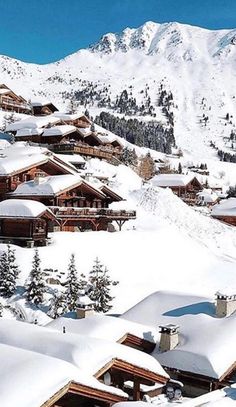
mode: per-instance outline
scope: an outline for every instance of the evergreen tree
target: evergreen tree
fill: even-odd
[[[88,282],[85,275],[82,273],[81,273],[78,280],[78,290],[82,292],[86,292],[88,287]]]
[[[11,247],[10,245],[7,245],[7,251],[3,252],[3,253],[0,259],[0,291],[1,295],[5,297],[9,297],[13,295],[15,293],[16,287],[16,282],[19,272],[15,257],[15,252]]]
[[[181,174],[182,174],[182,167],[181,162],[179,162],[178,167],[178,173]]]
[[[155,163],[150,154],[151,153],[147,153],[147,155],[141,158],[140,161],[138,170],[140,177],[144,179],[144,180],[148,180],[154,176],[155,174]]]
[[[55,319],[59,317],[66,312],[66,302],[64,294],[60,292],[56,292],[52,298],[51,301],[50,308],[48,314],[51,318]]]
[[[117,285],[119,281],[113,281],[110,277],[107,268],[102,265],[100,261],[96,258],[94,263],[93,268],[90,272],[89,279],[90,284],[91,282],[91,289],[88,294],[90,299],[95,302],[95,310],[98,312],[105,312],[109,311],[112,307],[111,303],[114,297],[112,297],[110,293],[111,287]]]
[[[37,305],[41,304],[43,301],[43,296],[45,292],[45,283],[43,278],[43,274],[41,270],[40,264],[41,262],[38,251],[36,248],[35,251],[32,263],[32,267],[29,278],[29,282],[27,286],[27,300]]]
[[[68,267],[68,276],[66,284],[66,295],[68,308],[70,311],[74,311],[76,309],[76,305],[79,291],[79,288],[78,277],[75,262],[75,256],[73,253],[70,258],[69,264]]]

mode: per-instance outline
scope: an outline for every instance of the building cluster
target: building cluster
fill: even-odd
[[[236,296],[230,292],[217,292],[215,301],[210,298],[165,291],[160,291],[150,295],[119,317],[98,314],[94,313],[94,303],[83,293],[78,299],[76,312],[57,318],[44,327],[13,320],[0,319],[0,352],[4,365],[0,383],[3,406],[5,397],[13,403],[17,399],[19,404],[39,407],[71,407],[78,405],[85,407],[109,407],[119,402],[118,406],[127,406],[126,401],[144,401],[149,405],[171,405],[201,406],[212,401],[227,398],[231,401],[235,396],[236,350],[235,352]],[[8,386],[14,386],[14,392],[7,392]],[[11,384],[7,381],[11,373]],[[12,367],[12,357],[15,363]]]

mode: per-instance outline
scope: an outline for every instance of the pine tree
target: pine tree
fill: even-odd
[[[182,167],[181,162],[179,162],[178,167],[178,173],[181,174],[182,174]]]
[[[88,282],[85,275],[82,273],[81,273],[78,280],[78,290],[82,292],[86,292],[88,287]]]
[[[56,292],[52,298],[51,301],[50,308],[48,314],[51,318],[55,319],[61,316],[66,310],[66,302],[64,294],[60,292]]]
[[[108,273],[108,269],[102,265],[100,261],[96,258],[94,263],[93,268],[90,272],[89,281],[91,284],[91,289],[88,294],[90,299],[95,302],[95,311],[100,312],[105,312],[109,311],[112,307],[111,303],[114,298],[110,293],[111,287],[117,285],[119,281],[113,281],[110,277]]]
[[[15,292],[16,288],[16,283],[19,272],[18,265],[17,267],[15,256],[15,252],[11,247],[10,245],[7,245],[7,251],[3,252],[3,253],[0,259],[0,292],[2,296],[10,298]]]
[[[78,277],[75,262],[75,256],[73,253],[70,258],[69,264],[68,267],[68,276],[66,284],[66,295],[68,308],[70,311],[74,311],[76,309],[76,305],[79,291]]]
[[[37,305],[41,304],[43,302],[43,298],[45,291],[45,283],[43,277],[43,273],[42,273],[40,265],[41,262],[38,251],[36,248],[34,255],[32,265],[32,267],[29,278],[29,282],[27,286],[27,300]]]

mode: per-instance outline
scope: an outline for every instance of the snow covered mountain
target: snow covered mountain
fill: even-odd
[[[126,28],[122,33],[116,34],[111,33],[104,35],[98,43],[87,49],[83,49],[55,63],[44,65],[29,64],[4,56],[0,56],[0,70],[1,80],[27,98],[34,99],[39,97],[50,99],[64,109],[68,104],[69,98],[73,96],[87,104],[87,108],[94,114],[115,105],[117,98],[125,88],[130,98],[134,98],[138,106],[146,105],[148,98],[158,120],[165,121],[160,100],[160,93],[164,90],[173,94],[172,110],[174,114],[175,126],[175,135],[178,145],[195,157],[212,156],[212,148],[205,148],[211,139],[220,147],[224,146],[223,137],[229,137],[230,133],[235,130],[236,120],[235,114],[236,106],[236,29],[212,31],[177,23],[158,24],[153,22],[148,22],[136,29]]]

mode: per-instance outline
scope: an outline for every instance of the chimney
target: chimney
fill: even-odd
[[[170,324],[166,324],[168,325],[163,325],[159,326],[161,335],[160,340],[159,348],[161,352],[165,352],[173,349],[178,345],[179,341],[179,327],[178,325]]]
[[[217,292],[216,295],[216,316],[219,318],[227,317],[234,313],[236,310],[236,295],[232,294],[231,295],[227,294],[224,294],[220,292]]]
[[[94,309],[95,303],[86,295],[82,295],[78,298],[77,303],[76,311],[77,315],[77,318],[80,319],[93,315],[95,313]]]
[[[36,172],[34,178],[34,183],[37,185],[41,184],[41,183],[45,182],[45,174],[42,172]]]

